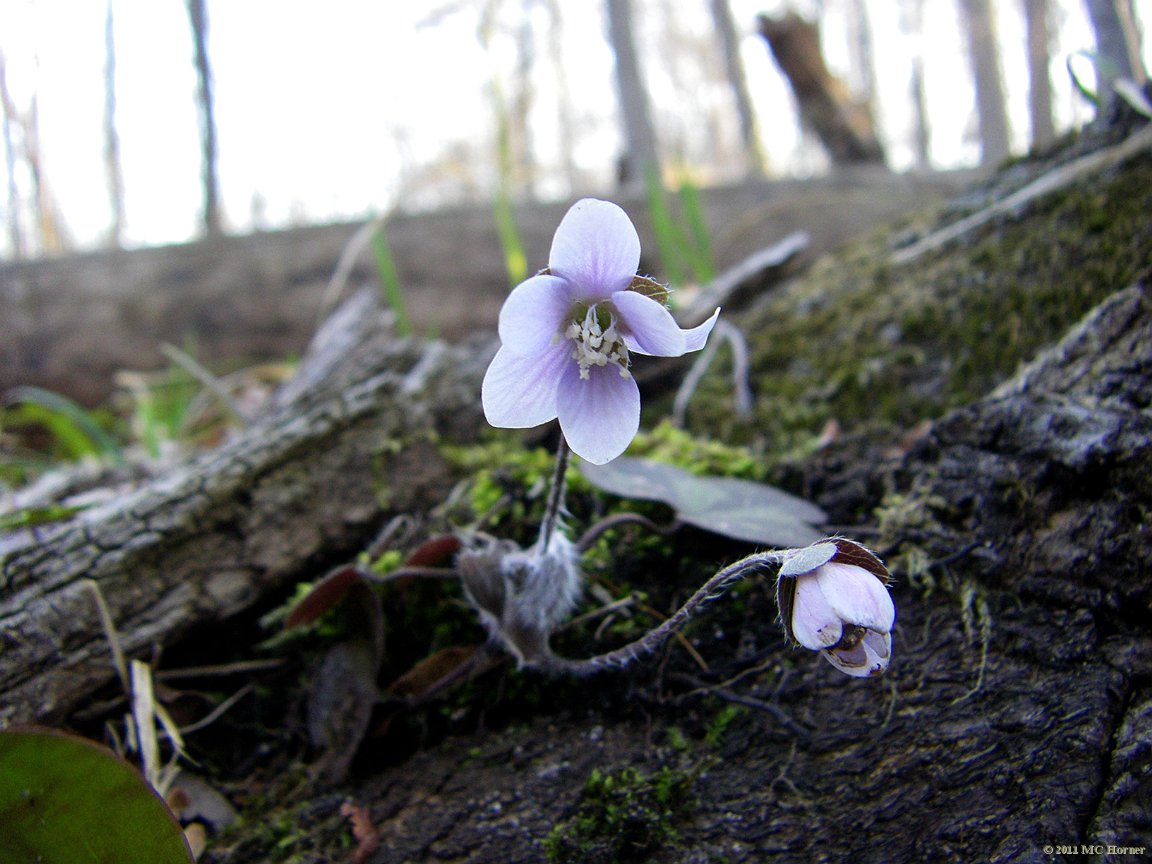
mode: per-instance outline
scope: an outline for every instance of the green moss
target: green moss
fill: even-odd
[[[835,419],[845,432],[888,430],[890,435],[980,397],[1065,331],[1105,297],[1134,283],[1152,267],[1152,159],[1144,155],[1104,176],[1089,178],[1033,203],[1023,215],[990,223],[943,248],[899,267],[891,262],[895,231],[878,232],[817,263],[806,276],[736,321],[750,343],[752,386],[758,397],[752,417],[740,420],[731,409],[730,369],[718,362],[705,378],[689,413],[692,431],[729,442],[745,443],[773,458],[796,458],[808,453],[827,421]],[[928,213],[903,232],[922,233],[941,218]],[[952,222],[964,215],[950,212],[942,221]]]
[[[602,864],[647,860],[654,852],[680,842],[675,823],[686,815],[695,802],[690,792],[698,773],[664,766],[650,775],[630,767],[613,774],[593,769],[585,785],[577,813],[571,820],[556,827],[544,841],[549,861],[558,863]]]
[[[627,456],[648,458],[677,465],[695,474],[733,477],[763,481],[765,474],[764,464],[755,452],[747,447],[728,444],[715,440],[695,435],[677,427],[665,418],[649,431],[640,432],[627,451]]]
[[[748,711],[743,706],[730,704],[724,706],[713,719],[705,733],[704,741],[707,746],[714,749],[721,745],[733,722]]]

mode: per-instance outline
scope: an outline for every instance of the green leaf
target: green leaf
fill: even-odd
[[[60,864],[190,864],[193,860],[180,826],[164,802],[132,766],[101,745],[82,738],[54,730],[26,727],[0,731],[0,861]]]
[[[395,326],[397,334],[402,337],[412,335],[413,329],[404,298],[391,248],[386,236],[384,222],[380,219],[372,236],[372,246],[377,270],[385,300],[395,316]]]
[[[71,458],[81,458],[86,455],[107,456],[118,464],[123,464],[123,455],[121,449],[112,436],[97,423],[91,415],[73,401],[62,395],[39,387],[24,386],[15,388],[9,394],[9,403],[20,403],[7,412],[10,423],[38,423],[46,427],[55,437]]]
[[[779,546],[804,546],[819,540],[823,535],[813,527],[827,520],[822,510],[809,502],[767,485],[733,478],[697,476],[673,465],[629,457],[620,457],[604,465],[580,464],[581,472],[592,484],[605,491],[627,498],[658,501],[671,506],[681,521],[736,539]]]

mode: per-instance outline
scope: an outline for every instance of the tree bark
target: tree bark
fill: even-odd
[[[739,39],[728,0],[708,0],[714,27],[719,38],[724,61],[725,70],[738,116],[745,157],[749,171],[763,173],[766,164],[759,137],[746,77],[740,55]]]
[[[208,49],[208,22],[206,0],[186,0],[193,40],[194,56],[198,85],[198,105],[201,140],[201,170],[203,197],[202,225],[207,236],[215,236],[222,232],[217,169],[217,152],[216,123],[214,107],[214,85]]]
[[[915,164],[918,169],[925,170],[931,165],[931,139],[928,107],[924,73],[923,22],[924,0],[901,0],[900,14],[901,28],[911,48],[908,90],[913,112],[913,124],[912,135]]]
[[[619,101],[621,127],[624,133],[625,149],[621,164],[621,188],[626,192],[634,194],[643,191],[648,177],[653,174],[659,181],[660,161],[656,133],[646,86],[644,82],[633,29],[633,0],[606,0],[607,6],[609,37],[614,55],[617,92]]]
[[[93,579],[106,599],[126,653],[146,655],[207,623],[225,620],[296,581],[317,576],[327,562],[355,553],[392,513],[423,511],[442,499],[453,481],[453,471],[432,441],[469,441],[482,423],[477,397],[483,368],[495,347],[488,344],[458,348],[393,338],[370,294],[353,298],[351,339],[317,347],[300,372],[307,385],[290,388],[280,408],[230,443],[57,528],[44,530],[39,540],[13,549],[10,537],[0,580],[0,694],[0,724],[59,722],[114,675],[110,651],[87,581]]]
[[[1055,138],[1053,115],[1051,75],[1049,70],[1051,57],[1050,0],[1024,0],[1024,15],[1026,24],[1029,79],[1029,93],[1028,98],[1032,148],[1042,148],[1048,146]]]
[[[112,248],[120,248],[123,238],[125,215],[124,186],[119,134],[116,117],[116,53],[113,8],[113,0],[106,0],[105,31],[105,61],[104,76],[105,92],[104,115],[104,157],[111,214],[108,242]]]
[[[788,80],[796,97],[803,122],[815,131],[832,160],[836,164],[884,163],[884,153],[866,107],[852,101],[843,83],[828,71],[821,52],[817,27],[792,13],[776,19],[761,14],[758,19],[759,32],[765,38],[778,65]]]
[[[993,0],[960,0],[962,24],[965,33],[974,83],[982,164],[995,166],[1008,157],[1011,151],[1010,136],[1000,59],[1000,51],[993,10]]]

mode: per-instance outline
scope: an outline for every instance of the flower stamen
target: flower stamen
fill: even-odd
[[[611,364],[619,369],[621,377],[628,378],[630,361],[629,352],[617,329],[615,313],[609,308],[601,309],[599,303],[587,307],[582,321],[575,317],[564,330],[564,338],[575,342],[571,356],[579,366],[579,377],[584,380],[589,379],[589,370],[594,366],[601,367]]]

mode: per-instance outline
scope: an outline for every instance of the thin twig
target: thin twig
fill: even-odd
[[[241,687],[238,691],[218,705],[206,716],[195,722],[180,728],[180,732],[185,735],[198,731],[212,724],[241,699],[255,689],[255,684],[251,682]]]
[[[1088,175],[1094,174],[1121,163],[1152,146],[1152,126],[1146,126],[1114,146],[1097,151],[1057,167],[1007,197],[995,202],[989,206],[925,237],[912,245],[896,251],[890,256],[894,265],[906,264],[955,240],[999,216],[1010,213],[1035,200],[1070,185]]]
[[[163,670],[155,673],[155,678],[162,681],[166,681],[206,677],[218,677],[255,672],[270,671],[284,667],[286,660],[278,659],[241,661],[225,664],[219,664]]]
[[[172,361],[178,365],[214,395],[234,422],[243,427],[249,426],[251,421],[228,392],[221,380],[188,354],[175,346],[164,342],[161,346],[162,352]]]
[[[409,565],[399,567],[384,575],[380,575],[366,570],[358,571],[363,579],[378,583],[385,583],[407,578],[453,579],[459,577],[455,568],[427,566]]]
[[[579,539],[576,544],[577,551],[581,553],[585,552],[606,532],[623,525],[636,524],[656,533],[667,536],[679,528],[681,524],[678,520],[666,526],[659,525],[646,517],[636,513],[625,512],[608,516],[589,528]]]
[[[113,663],[125,694],[131,693],[131,686],[125,656],[122,649],[119,636],[99,584],[94,579],[84,579],[83,583],[89,588],[93,595],[101,623],[113,657]]]
[[[779,706],[761,699],[732,692],[722,685],[708,685],[691,676],[675,675],[673,680],[682,680],[697,688],[677,699],[687,698],[697,695],[712,695],[725,701],[769,714],[798,737],[805,738],[809,735],[809,731],[800,725]]]
[[[672,415],[672,423],[679,428],[684,426],[689,403],[715,358],[721,344],[726,341],[732,349],[734,406],[737,416],[744,417],[751,413],[753,401],[749,381],[749,353],[746,341],[739,329],[722,318],[717,323],[706,346],[699,354],[681,383],[674,400]]]

